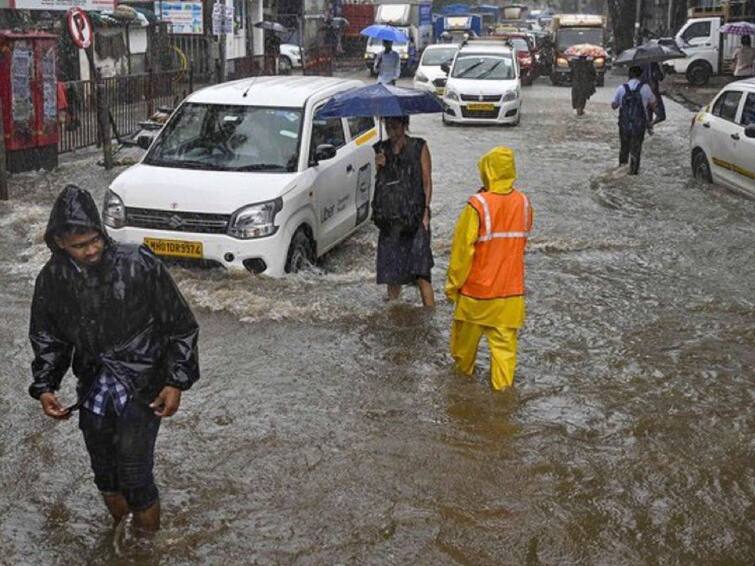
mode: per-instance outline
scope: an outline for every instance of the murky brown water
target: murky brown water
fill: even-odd
[[[751,564],[755,551],[753,407],[755,376],[755,203],[689,181],[686,144],[689,114],[670,103],[669,120],[646,144],[642,176],[626,179],[607,172],[616,160],[615,118],[608,108],[605,88],[581,121],[569,114],[568,90],[541,85],[526,90],[525,116],[521,129],[443,128],[436,117],[416,118],[412,129],[428,139],[435,163],[434,233],[436,258],[435,287],[440,297],[454,221],[467,196],[476,189],[475,160],[494,144],[508,143],[518,150],[521,184],[536,208],[536,229],[528,252],[529,319],[521,337],[516,395],[491,395],[486,384],[487,355],[483,352],[477,380],[464,380],[451,372],[446,350],[451,307],[444,303],[431,313],[420,310],[415,289],[406,290],[401,304],[387,306],[374,281],[375,230],[364,230],[328,256],[320,270],[275,281],[177,267],[173,272],[200,318],[203,378],[185,398],[180,415],[164,425],[158,442],[157,475],[165,509],[164,528],[154,543],[135,546],[128,530],[117,553],[88,468],[86,453],[75,423],[51,423],[27,395],[29,351],[25,337],[31,282],[46,256],[40,234],[60,180],[78,180],[101,196],[109,177],[80,161],[51,176],[15,178],[26,196],[0,206],[1,256],[0,386],[0,564],[420,563],[433,564]],[[73,396],[72,380],[68,379],[63,396]]]

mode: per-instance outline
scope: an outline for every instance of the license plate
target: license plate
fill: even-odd
[[[150,248],[155,254],[163,256],[180,257],[184,258],[199,259],[203,259],[203,244],[199,242],[165,239],[144,238],[144,244]]]
[[[471,111],[491,111],[495,110],[495,105],[491,103],[470,103],[467,108]]]
[[[446,92],[446,89],[443,87],[437,87],[435,90],[436,95],[440,96],[444,96]]]

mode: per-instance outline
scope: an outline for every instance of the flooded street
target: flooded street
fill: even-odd
[[[318,268],[279,280],[176,266],[171,270],[199,320],[202,378],[184,397],[179,414],[163,424],[157,446],[156,476],[163,504],[163,529],[154,541],[130,548],[130,535],[115,545],[108,518],[92,480],[87,454],[75,420],[59,423],[47,418],[26,392],[29,382],[28,310],[35,276],[49,255],[41,238],[52,201],[66,182],[80,182],[100,202],[111,177],[84,155],[51,174],[13,176],[10,203],[0,203],[0,388],[0,564],[600,564],[751,564],[755,551],[755,203],[690,179],[687,135],[692,114],[668,100],[669,119],[645,142],[641,175],[629,178],[614,173],[618,151],[616,117],[609,105],[615,84],[599,90],[581,120],[572,114],[569,90],[540,82],[524,91],[524,116],[518,128],[444,127],[438,115],[412,118],[410,134],[426,138],[433,158],[433,286],[441,299],[454,223],[467,198],[479,187],[476,160],[496,144],[515,148],[521,189],[530,197],[536,214],[527,256],[528,320],[520,336],[516,394],[492,395],[487,382],[489,359],[483,348],[475,381],[454,374],[447,351],[452,308],[443,298],[433,312],[420,309],[417,289],[406,288],[398,305],[384,302],[385,289],[374,285],[377,231],[371,224],[330,253]],[[74,378],[68,375],[61,394],[64,404],[74,398]]]

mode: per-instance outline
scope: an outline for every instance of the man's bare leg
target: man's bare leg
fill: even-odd
[[[122,494],[118,493],[109,493],[107,494],[103,493],[103,499],[107,508],[114,520],[114,526],[116,526],[128,515],[129,511],[128,505]]]
[[[393,301],[398,299],[400,295],[401,289],[401,285],[393,285],[389,284],[387,287],[387,296],[389,301]]]
[[[418,278],[417,280],[420,293],[423,304],[426,307],[435,307],[434,293],[432,285],[430,282],[422,278]]]
[[[142,511],[137,511],[133,512],[134,528],[143,533],[153,533],[158,531],[160,527],[160,505],[158,500],[150,507]]]

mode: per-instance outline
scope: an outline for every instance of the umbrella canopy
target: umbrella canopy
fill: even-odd
[[[360,33],[363,37],[364,36],[384,41],[390,41],[396,43],[408,43],[408,37],[403,32],[391,26],[375,24],[363,29]]]
[[[595,58],[600,57],[605,57],[605,51],[602,47],[587,43],[583,44],[579,44],[571,46],[564,51],[565,56],[580,57],[582,56]]]
[[[348,27],[350,24],[346,18],[342,17],[334,17],[326,21],[326,24],[336,29],[340,29]]]
[[[350,117],[369,117],[378,116],[383,117],[404,116],[412,114],[431,113],[439,113],[443,111],[442,106],[434,96],[427,92],[381,84],[374,84],[368,86],[352,89],[336,95],[329,100],[317,114],[319,119]]]
[[[261,21],[254,24],[254,27],[260,29],[267,30],[279,33],[286,33],[290,31],[290,30],[281,24],[276,22],[266,21]]]
[[[726,34],[743,36],[748,35],[755,35],[755,24],[747,22],[736,22],[732,23],[728,23],[720,28],[720,33]]]
[[[637,47],[628,49],[621,53],[614,63],[616,65],[640,65],[652,63],[659,63],[670,59],[686,57],[685,53],[673,46],[667,46],[654,43],[652,44],[644,44]]]

